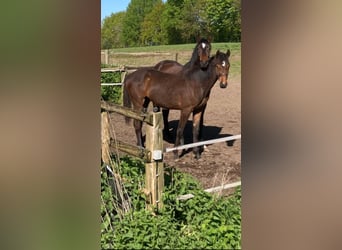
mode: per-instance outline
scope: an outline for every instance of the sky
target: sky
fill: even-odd
[[[130,2],[130,0],[101,0],[101,21],[106,17],[111,15],[112,13],[116,13],[121,11],[125,11],[127,7]]]

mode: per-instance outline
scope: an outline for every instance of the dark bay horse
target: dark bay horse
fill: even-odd
[[[193,51],[192,56],[189,62],[187,62],[184,66],[175,61],[171,60],[165,60],[158,63],[153,68],[162,72],[177,74],[181,72],[182,70],[186,70],[193,66],[197,66],[202,67],[200,68],[204,70],[207,68],[211,50],[211,46],[210,39],[208,40],[203,38],[198,40],[195,48]],[[169,109],[163,108],[162,113],[163,111],[164,133],[164,137],[170,137],[168,121]],[[202,137],[203,119],[202,115],[200,126],[200,137]],[[207,107],[204,107],[204,111],[205,109]]]
[[[149,101],[152,101],[154,107],[163,107],[163,108],[180,110],[181,113],[176,135],[175,147],[184,143],[183,134],[185,125],[192,111],[193,114],[193,138],[194,142],[198,142],[199,127],[202,111],[208,100],[209,93],[215,83],[219,78],[220,88],[226,88],[228,83],[227,79],[230,65],[229,61],[230,51],[228,50],[226,54],[219,51],[209,59],[208,69],[204,70],[195,65],[185,70],[182,70],[180,74],[171,74],[158,71],[154,69],[145,70],[143,78],[143,82],[139,82],[138,86],[131,84],[125,84],[125,91],[128,95],[132,103],[135,110],[142,110]],[[139,135],[141,138],[141,127],[137,122],[135,128],[139,144]],[[199,147],[193,149],[196,158],[200,158]],[[178,157],[178,151],[174,151],[176,159]],[[140,98],[144,95],[145,99]]]
[[[205,70],[208,65],[208,61],[210,57],[211,45],[210,41],[204,38],[200,38],[202,39],[197,39],[197,43],[193,51],[190,61],[183,66],[183,65],[175,61],[169,60],[165,60],[158,63],[153,67],[147,67],[141,68],[130,74],[125,77],[124,83],[124,97],[123,95],[124,106],[131,107],[131,105],[127,91],[125,91],[126,87],[125,86],[136,86],[137,89],[140,89],[141,84],[143,84],[144,77],[147,70],[153,69],[167,73],[174,74],[180,74],[181,71],[188,69],[191,67],[199,67],[204,70]],[[141,130],[142,123],[140,121],[134,120],[134,126],[136,129],[137,141],[137,145],[143,146]],[[165,136],[169,135],[168,119],[169,109],[163,109],[164,131]],[[138,95],[142,102],[146,96]],[[126,123],[131,119],[126,118]]]

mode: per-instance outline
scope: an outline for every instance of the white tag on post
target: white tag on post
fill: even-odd
[[[153,153],[153,160],[162,160],[162,151],[160,150],[154,150]]]

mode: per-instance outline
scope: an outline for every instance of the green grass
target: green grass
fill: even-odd
[[[197,44],[194,43],[190,44],[169,45],[151,46],[139,47],[121,48],[111,49],[110,52],[113,53],[128,53],[149,52],[183,52],[192,51],[196,45]],[[224,51],[225,50],[229,48],[230,48],[232,52],[240,52],[241,47],[241,43],[212,43],[212,51],[215,51],[219,49]]]

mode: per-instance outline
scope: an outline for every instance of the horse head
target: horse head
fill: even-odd
[[[230,65],[229,58],[230,54],[230,50],[228,49],[226,53],[223,53],[218,50],[215,56],[216,62],[216,71],[220,85],[221,88],[226,88],[228,85],[228,76]]]
[[[208,65],[210,56],[211,46],[211,42],[204,38],[201,38],[197,43],[196,49],[197,51],[200,63],[200,67],[202,68],[206,68]]]

